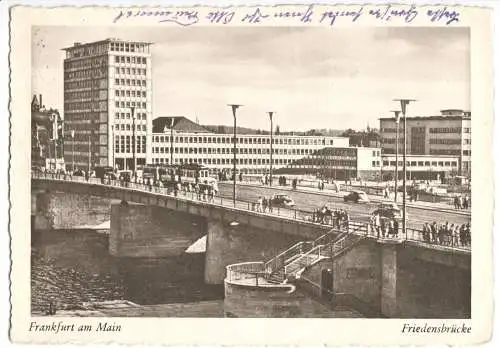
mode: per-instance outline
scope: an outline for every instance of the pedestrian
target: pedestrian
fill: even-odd
[[[468,196],[466,196],[468,195],[464,196],[463,207],[464,209],[468,209],[469,208],[469,204],[470,200]]]
[[[399,237],[399,223],[397,219],[394,219],[394,233],[395,237]]]
[[[257,203],[258,203],[258,212],[263,212],[262,196],[259,196]]]
[[[430,232],[429,230],[429,226],[427,222],[425,222],[422,229],[422,238],[424,242],[429,242],[429,236]]]
[[[272,202],[273,204],[272,199],[272,198],[271,196],[268,200],[268,207],[269,213],[273,213],[273,209]]]
[[[380,216],[377,212],[375,215],[375,229],[377,234],[377,238],[381,237],[380,236]]]
[[[389,233],[391,237],[394,237],[395,233],[394,228],[395,227],[394,224],[395,219],[394,221],[394,219],[390,219],[389,224]]]
[[[437,242],[438,228],[436,221],[434,221],[431,226],[431,232],[432,242],[435,243]]]
[[[263,212],[266,212],[267,204],[268,201],[267,200],[264,196],[262,199],[262,202]]]

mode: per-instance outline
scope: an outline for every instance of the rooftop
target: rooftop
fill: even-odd
[[[148,45],[152,45],[152,43],[150,42],[137,41],[129,40],[124,40],[116,38],[108,38],[106,39],[92,42],[84,43],[78,42],[74,42],[73,46],[62,48],[62,50],[71,50],[76,48],[80,48],[95,45],[105,43],[115,42],[132,43],[136,43]]]
[[[167,130],[170,130],[173,126],[173,130],[178,132],[193,133],[210,133],[210,131],[198,124],[190,120],[183,116],[163,116],[153,119],[153,133],[163,133]]]
[[[407,120],[454,120],[471,119],[471,112],[460,109],[444,109],[440,111],[442,115],[422,116],[407,116]],[[394,120],[394,117],[382,117],[384,118],[379,118],[379,120]]]

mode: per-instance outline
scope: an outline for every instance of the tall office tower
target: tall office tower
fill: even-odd
[[[76,43],[71,47],[65,48],[66,56],[64,63],[64,91],[65,139],[64,158],[68,168],[74,163],[74,167],[87,170],[96,166],[111,166],[115,168],[132,170],[151,161],[152,105],[151,60],[150,43],[126,41],[115,39],[107,39],[102,41],[87,43]]]

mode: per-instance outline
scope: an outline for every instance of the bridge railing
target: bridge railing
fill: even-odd
[[[248,285],[252,285],[259,286],[259,279],[264,279],[265,274],[264,267],[264,262],[246,262],[242,263],[234,264],[226,266],[226,280],[230,282],[243,284]]]
[[[120,188],[124,188],[164,195],[195,201],[201,201],[211,204],[250,211],[260,214],[273,215],[306,222],[323,226],[337,227],[335,219],[331,218],[329,221],[315,222],[313,211],[302,210],[294,208],[276,207],[264,211],[255,201],[236,200],[234,205],[231,198],[220,196],[208,196],[200,193],[184,190],[175,191],[171,188],[152,185],[91,177],[87,178],[79,176],[41,172],[32,172],[32,178],[56,180],[116,187]],[[435,236],[428,236],[421,230],[408,228],[405,234],[400,227],[397,234],[388,234],[379,227],[378,228],[368,223],[351,220],[339,227],[347,228],[349,232],[375,238],[394,238],[415,241],[423,244],[436,245],[445,248],[449,248],[465,250],[470,250],[470,238],[466,237],[461,237],[457,234],[453,235],[442,234]],[[276,269],[282,267],[282,262],[286,260],[287,254],[278,255],[272,268]],[[312,242],[301,242],[302,248],[312,248],[314,244],[308,245]]]

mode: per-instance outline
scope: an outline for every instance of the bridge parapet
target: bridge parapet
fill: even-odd
[[[256,227],[298,235],[311,239],[322,235],[335,225],[335,221],[315,222],[313,218],[314,212],[300,209],[280,208],[275,208],[271,211],[263,212],[252,202],[238,199],[233,203],[232,198],[220,196],[211,198],[196,192],[182,191],[174,191],[170,189],[153,185],[96,178],[88,178],[59,174],[32,172],[32,179],[47,182],[86,185],[85,189],[96,195],[127,200],[139,203],[162,206],[167,208],[186,212],[207,217],[223,219],[229,222],[234,221],[239,223],[250,224]],[[402,231],[391,237],[416,247],[430,248],[436,251],[445,252],[470,254],[470,245],[462,243],[455,238],[450,239],[441,244],[437,241],[431,241],[425,237],[421,230],[407,228],[406,233]],[[350,220],[348,224],[350,229],[355,229],[357,234],[363,235],[364,237],[387,240],[372,224]],[[87,190],[88,186],[95,190]]]

